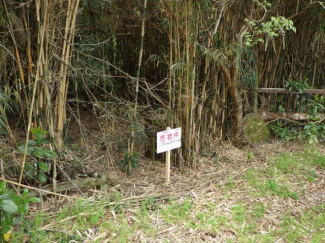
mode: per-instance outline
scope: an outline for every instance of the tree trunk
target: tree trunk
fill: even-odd
[[[234,138],[234,142],[238,142],[240,139],[241,129],[241,125],[243,114],[242,100],[240,94],[237,87],[238,79],[238,74],[236,66],[235,57],[233,61],[232,60],[231,68],[227,68],[224,64],[219,64],[221,70],[224,75],[226,85],[228,89],[229,96],[231,104],[231,108],[233,113],[233,118],[232,116],[233,122],[232,132],[231,134]]]

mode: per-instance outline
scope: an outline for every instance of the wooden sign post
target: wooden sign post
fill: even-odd
[[[166,183],[169,184],[170,180],[170,151],[169,149],[166,153]],[[167,132],[170,131],[170,127],[167,127]]]
[[[166,131],[158,132],[157,135],[157,154],[159,153],[166,152],[166,172],[165,170],[166,183],[169,184],[170,182],[170,151],[177,148],[181,147],[181,128],[170,129],[170,127],[167,127]]]

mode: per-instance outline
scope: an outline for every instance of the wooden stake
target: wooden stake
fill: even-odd
[[[170,150],[166,152],[166,184],[169,184],[170,182],[170,153],[171,155]],[[167,127],[166,131],[167,129],[167,131],[171,129],[170,127]]]

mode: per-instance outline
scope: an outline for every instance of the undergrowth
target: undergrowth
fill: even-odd
[[[144,201],[120,201],[123,197],[120,193],[108,194],[98,199],[77,200],[76,202],[55,209],[55,214],[40,212],[34,217],[33,224],[22,225],[19,232],[14,235],[13,242],[22,242],[27,240],[31,242],[83,242],[87,240],[93,242],[102,242],[106,239],[110,242],[138,242],[145,241],[154,242],[157,238],[164,239],[159,242],[174,242],[169,232],[185,236],[179,240],[188,240],[191,234],[198,233],[208,238],[197,242],[207,242],[212,239],[222,242],[275,242],[281,239],[286,242],[323,242],[325,233],[325,204],[311,205],[295,210],[306,197],[306,193],[311,193],[305,185],[316,185],[323,179],[319,176],[325,170],[325,157],[315,146],[306,148],[302,151],[291,153],[287,152],[268,159],[264,164],[253,164],[254,156],[250,155],[247,169],[240,178],[235,178],[234,174],[228,176],[226,185],[216,187],[217,196],[208,193],[198,194],[200,198],[184,197],[163,202],[149,196]],[[292,205],[292,210],[288,211],[287,205]]]

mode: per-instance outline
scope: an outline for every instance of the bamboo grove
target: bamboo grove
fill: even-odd
[[[63,153],[65,132],[69,116],[79,120],[82,115],[81,107],[87,107],[87,112],[93,112],[105,137],[109,155],[115,151],[116,133],[121,132],[131,153],[145,143],[147,147],[152,147],[154,133],[168,126],[183,128],[183,147],[174,155],[179,167],[187,166],[196,167],[196,154],[203,148],[209,147],[214,141],[231,140],[237,142],[240,138],[241,120],[244,115],[257,109],[256,87],[283,87],[286,80],[308,79],[311,87],[324,88],[325,14],[324,1],[299,1],[223,0],[142,0],[123,1],[77,0],[45,0],[23,1],[2,0],[0,7],[0,96],[0,126],[11,134],[14,127],[7,119],[8,115],[17,117],[26,132],[26,151],[28,146],[30,129],[40,127],[49,133],[53,149]],[[146,139],[136,139],[142,130]],[[264,30],[269,23],[270,29]]]

